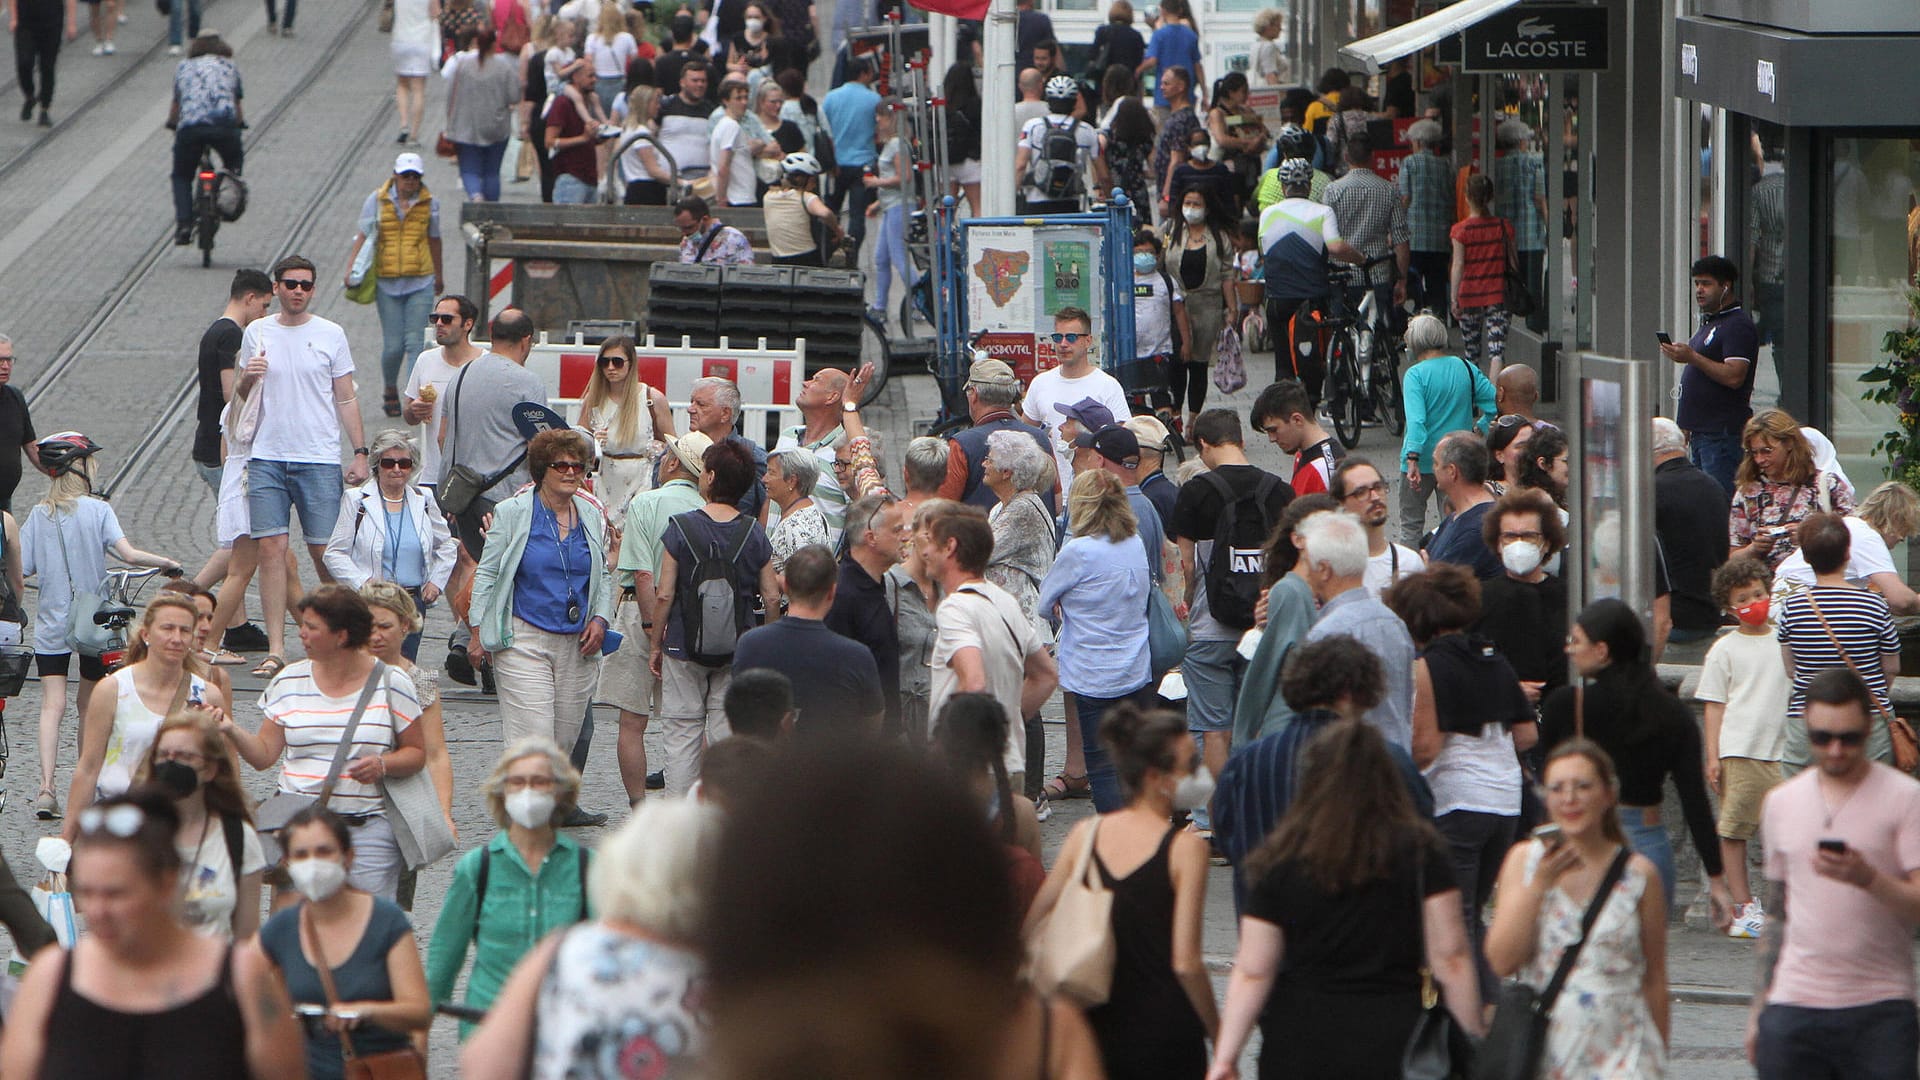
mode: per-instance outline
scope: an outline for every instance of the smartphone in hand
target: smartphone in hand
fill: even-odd
[[[1817,845],[1819,850],[1839,854],[1845,854],[1848,849],[1847,843],[1840,839],[1821,839]]]
[[[1673,340],[1670,334],[1664,331],[1656,331],[1656,336],[1661,346],[1673,344]]]

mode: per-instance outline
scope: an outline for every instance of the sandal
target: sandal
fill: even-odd
[[[1063,772],[1048,780],[1043,787],[1043,792],[1050,801],[1056,801],[1073,798],[1089,798],[1091,794],[1090,780],[1086,774],[1074,777]]]
[[[203,658],[208,664],[225,666],[245,664],[245,657],[226,648],[201,650]]]
[[[285,659],[276,654],[268,654],[260,664],[252,670],[252,675],[270,679],[278,675],[287,665]]]
[[[383,410],[386,416],[394,418],[401,416],[401,406],[399,400],[398,391],[395,386],[389,385],[384,388],[383,403]]]

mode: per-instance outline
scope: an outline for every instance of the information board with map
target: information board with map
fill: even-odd
[[[973,226],[967,231],[967,320],[969,331],[983,334],[977,344],[991,355],[1008,363],[1024,382],[1055,365],[1053,346],[1044,338],[1053,332],[1052,313],[1064,307],[1077,307],[1092,313],[1095,341],[1101,340],[1103,319],[1099,229],[1084,227],[1022,227]]]

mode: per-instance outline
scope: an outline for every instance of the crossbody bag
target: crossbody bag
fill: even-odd
[[[1889,730],[1895,767],[1911,775],[1920,764],[1920,736],[1910,722],[1897,716],[1889,709],[1881,705],[1879,696],[1875,695],[1873,713],[1884,720]],[[1865,683],[1865,677],[1820,610],[1813,591],[1810,587],[1805,593],[1809,607],[1829,640],[1853,674]]]
[[[465,514],[493,487],[519,466],[527,454],[525,445],[512,461],[493,474],[484,475],[471,467],[458,462],[458,425],[462,420],[459,402],[464,379],[473,362],[463,365],[454,381],[453,402],[453,426],[449,433],[453,437],[448,440],[448,466],[445,479],[436,493],[441,508],[451,515],[458,516]]]

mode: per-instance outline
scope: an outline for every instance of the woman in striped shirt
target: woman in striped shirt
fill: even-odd
[[[331,585],[312,590],[297,607],[299,634],[307,659],[288,666],[269,683],[260,700],[264,718],[257,733],[249,733],[228,719],[221,726],[242,758],[256,770],[265,770],[285,756],[278,781],[278,792],[315,796],[321,794],[335,753],[376,660],[366,649],[373,627],[368,603],[349,588]],[[352,734],[352,745],[327,807],[354,829],[349,884],[358,889],[393,901],[404,864],[383,808],[381,786],[386,777],[406,777],[426,767],[423,731],[416,724],[421,711],[415,686],[406,674],[389,668]]]

